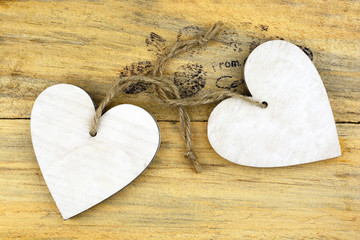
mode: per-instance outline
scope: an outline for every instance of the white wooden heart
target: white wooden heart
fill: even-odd
[[[297,46],[285,41],[276,40],[263,43],[254,50],[247,59],[244,72],[246,83],[254,99],[268,104],[267,108],[261,108],[234,98],[225,100],[215,107],[209,118],[208,125],[208,139],[215,151],[224,158],[238,164],[256,167],[279,167],[307,163],[340,156],[341,152],[336,127],[328,98],[321,79],[315,67],[307,56]]]
[[[31,116],[31,132],[33,145],[37,160],[47,185],[63,218],[67,219],[82,212],[109,197],[126,186],[142,173],[156,155],[160,142],[160,133],[157,123],[150,114],[143,109],[134,105],[124,104],[112,108],[101,117],[97,134],[94,138],[89,135],[90,122],[95,112],[94,105],[89,95],[81,89],[75,86],[67,84],[59,84],[48,88],[39,95],[34,104]]]

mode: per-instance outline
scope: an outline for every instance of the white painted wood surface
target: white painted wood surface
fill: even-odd
[[[335,124],[329,101],[322,81],[315,67],[308,57],[297,46],[285,41],[276,40],[264,43],[259,46],[251,53],[246,62],[244,73],[246,83],[254,99],[268,102],[268,107],[263,109],[234,98],[225,100],[215,107],[210,116],[208,123],[208,138],[215,151],[224,158],[238,164],[256,167],[276,167],[293,165],[312,162],[340,156],[341,152]]]
[[[31,127],[32,141],[37,159],[47,185],[64,219],[67,219],[95,205],[125,187],[144,171],[154,157],[160,145],[160,133],[157,123],[150,114],[143,109],[133,105],[125,104],[114,107],[108,111],[101,117],[97,135],[93,138],[89,134],[90,123],[95,111],[93,103],[89,95],[81,89],[75,86],[67,84],[59,84],[48,88],[39,95],[34,104],[31,116]]]

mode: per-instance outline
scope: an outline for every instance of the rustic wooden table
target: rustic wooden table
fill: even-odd
[[[0,0],[0,239],[88,239],[92,238],[135,239],[360,239],[360,1],[318,1],[312,0],[294,1],[213,1],[9,1]],[[306,52],[320,72],[331,102],[343,153],[339,158],[299,166],[271,169],[263,169],[238,166],[219,157],[209,145],[206,134],[207,119],[214,105],[189,108],[192,120],[194,147],[203,166],[203,173],[196,175],[183,155],[184,147],[178,128],[177,110],[162,107],[153,102],[146,85],[138,85],[127,94],[119,95],[112,104],[131,103],[143,107],[155,116],[160,126],[162,139],[160,151],[148,169],[130,185],[99,205],[67,221],[62,219],[43,179],[33,151],[29,128],[31,108],[37,95],[47,87],[59,83],[71,83],[89,92],[98,104],[119,75],[143,74],[150,71],[153,63],[165,46],[200,33],[219,20],[225,23],[224,29],[214,42],[202,49],[195,50],[172,61],[165,72],[174,78],[184,96],[191,96],[204,89],[226,89],[246,93],[243,77],[243,64],[250,51],[263,42],[273,39],[284,39],[298,45]]]

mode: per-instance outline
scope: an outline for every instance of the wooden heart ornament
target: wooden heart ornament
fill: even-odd
[[[67,84],[60,84],[48,88],[39,95],[34,104],[31,116],[31,132],[33,145],[37,160],[47,185],[64,219],[67,219],[93,206],[109,197],[126,186],[142,173],[156,155],[160,142],[160,133],[157,123],[150,114],[143,109],[134,105],[124,104],[112,108],[101,117],[96,137],[90,136],[89,131],[91,120],[95,112],[94,105],[89,95],[80,88]]]
[[[341,151],[333,115],[324,85],[315,67],[308,57],[297,46],[285,41],[276,40],[263,43],[254,50],[247,59],[244,71],[246,83],[254,99],[268,104],[267,108],[261,108],[235,98],[225,100],[215,107],[209,118],[208,125],[208,138],[211,145],[218,154],[229,161],[243,165],[257,167],[279,167],[307,163],[341,156]]]

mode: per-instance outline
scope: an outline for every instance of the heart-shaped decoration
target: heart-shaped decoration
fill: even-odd
[[[153,117],[143,109],[134,105],[124,104],[114,107],[108,111],[101,117],[97,135],[93,138],[89,133],[90,124],[95,111],[94,105],[89,95],[81,89],[75,86],[67,84],[59,84],[48,88],[39,95],[34,104],[31,116],[31,132],[33,145],[37,160],[47,185],[64,219],[67,219],[82,212],[109,197],[126,186],[144,171],[156,154],[160,144],[160,134],[158,126]]]
[[[284,41],[276,40],[263,43],[254,50],[247,59],[244,72],[246,83],[254,99],[268,104],[267,108],[261,108],[235,98],[225,100],[215,107],[209,118],[208,125],[208,138],[215,151],[224,158],[238,164],[256,167],[279,167],[307,163],[340,156],[341,152],[336,127],[327,94],[322,81],[314,65],[301,49],[294,45]]]

